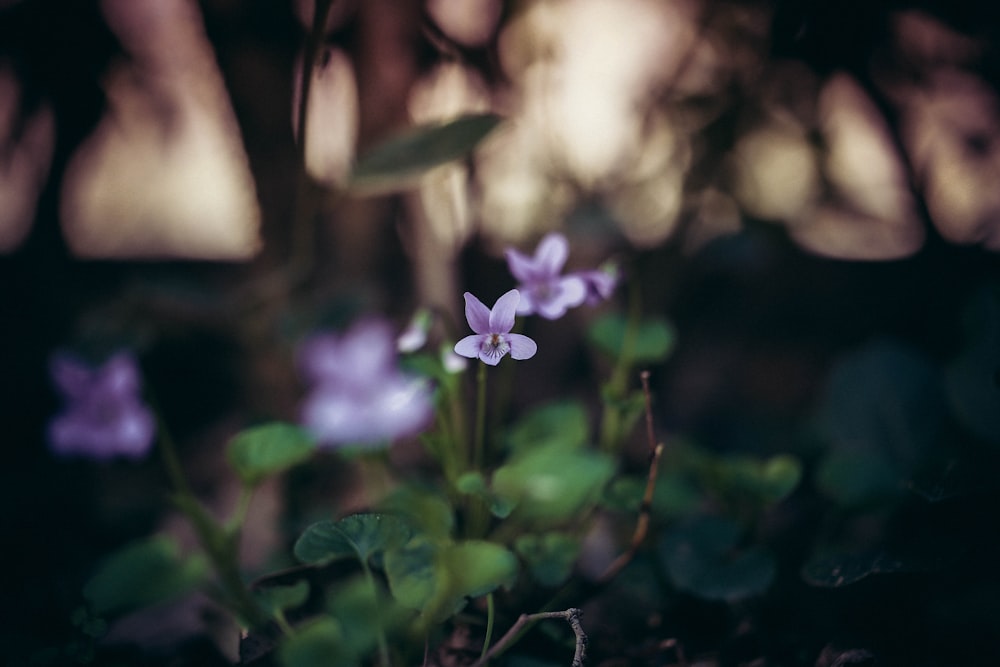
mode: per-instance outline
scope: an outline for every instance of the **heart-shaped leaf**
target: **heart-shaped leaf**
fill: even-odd
[[[641,322],[630,332],[627,318],[619,314],[611,313],[603,316],[593,323],[588,333],[589,340],[604,352],[617,359],[624,357],[628,363],[664,361],[674,347],[676,336],[674,329],[665,319],[654,319]]]
[[[736,546],[741,532],[738,524],[727,519],[715,517],[702,517],[680,525],[663,536],[659,545],[659,554],[672,582],[677,588],[706,599],[732,602],[763,593],[774,579],[775,565],[772,557],[757,546],[737,551]]]
[[[355,557],[364,562],[374,555],[404,543],[411,536],[411,526],[403,519],[394,515],[368,513],[348,516],[338,521],[322,521],[309,526],[297,541],[294,547],[294,553],[300,561],[310,564],[324,564],[343,558]]]
[[[228,459],[247,486],[255,486],[268,476],[279,473],[307,460],[315,451],[315,441],[302,429],[286,423],[272,423],[245,430],[235,436],[229,443],[227,453]]]
[[[92,577],[84,586],[83,593],[97,614],[118,613],[168,600],[189,592],[206,581],[208,574],[208,565],[204,556],[182,557],[177,544],[169,537],[158,535],[128,545],[105,559]]]

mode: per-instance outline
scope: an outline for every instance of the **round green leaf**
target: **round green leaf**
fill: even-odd
[[[514,543],[515,551],[525,560],[533,577],[541,584],[547,586],[557,586],[566,581],[570,575],[580,551],[580,539],[559,533],[547,533],[542,535],[527,534],[519,536]]]
[[[518,565],[516,556],[503,546],[485,541],[435,542],[418,536],[401,548],[388,551],[385,556],[385,571],[393,595],[402,605],[421,611],[428,622],[439,622],[459,611],[465,604],[467,599],[484,595],[501,586],[511,586],[517,575]]]
[[[358,658],[346,650],[342,628],[334,618],[322,617],[299,628],[294,635],[281,644],[278,653],[282,667],[328,667],[332,665],[342,665],[346,667],[360,664]]]
[[[323,564],[344,558],[356,557],[361,561],[367,561],[371,556],[403,543],[410,537],[411,531],[410,525],[402,518],[386,514],[355,514],[336,521],[322,521],[309,526],[297,541],[294,547],[294,553],[300,561],[310,564]]]
[[[616,359],[625,355],[628,363],[643,362],[656,362],[664,360],[673,349],[676,337],[674,328],[664,319],[654,319],[639,323],[634,332],[628,332],[629,322],[625,317],[619,314],[610,313],[603,316],[593,323],[588,333],[589,340],[603,351]],[[630,344],[629,349],[625,350],[627,339]]]
[[[659,554],[672,583],[679,589],[706,599],[733,602],[763,593],[772,582],[775,572],[775,565],[772,557],[758,547],[735,550],[741,531],[736,523],[726,519],[714,517],[703,517],[677,527],[664,535],[659,544]]]
[[[122,612],[168,600],[189,592],[207,580],[208,564],[202,556],[182,558],[176,543],[167,536],[157,535],[131,544],[109,556],[102,562],[93,576],[84,586],[83,593],[96,613],[103,614]]]
[[[902,560],[890,556],[885,552],[878,550],[859,553],[837,553],[815,557],[803,567],[802,574],[804,579],[812,585],[826,587],[839,587],[856,582],[872,574],[900,572],[908,569]]]
[[[256,597],[263,608],[273,615],[300,606],[306,602],[310,591],[309,583],[305,580],[301,580],[293,584],[272,586],[256,591]]]
[[[490,491],[481,473],[473,471],[469,471],[459,476],[455,483],[455,488],[461,493],[479,498],[488,505],[492,514],[499,518],[507,518],[513,509],[513,505],[505,499]]]
[[[558,444],[551,444],[525,453],[495,471],[492,482],[493,492],[515,507],[519,518],[541,525],[562,523],[578,515],[599,500],[605,486],[614,473],[615,463],[608,455],[588,450],[569,450]]]
[[[352,172],[348,185],[354,192],[367,193],[388,192],[403,189],[412,185],[416,178],[433,168],[468,155],[503,119],[494,114],[470,114],[442,124],[438,123],[418,126],[389,139],[369,151],[359,159]]]
[[[238,434],[229,442],[227,454],[229,460],[246,485],[254,486],[270,475],[279,473],[307,460],[315,450],[315,443],[311,436],[302,429],[292,425],[283,423],[272,423],[245,430]]]
[[[579,401],[561,401],[536,408],[519,420],[508,435],[508,445],[514,454],[534,448],[555,444],[570,448],[581,448],[589,439],[589,421],[586,409]]]

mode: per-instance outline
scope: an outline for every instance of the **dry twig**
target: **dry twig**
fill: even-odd
[[[511,627],[472,667],[484,667],[493,658],[499,655],[509,647],[529,625],[541,620],[555,618],[565,619],[570,625],[576,637],[576,647],[571,667],[583,667],[587,644],[587,638],[580,623],[581,609],[571,608],[563,611],[549,612],[541,612],[533,614],[521,614],[517,620]]]

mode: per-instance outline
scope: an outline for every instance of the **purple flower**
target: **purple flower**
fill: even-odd
[[[569,245],[565,235],[551,232],[541,240],[533,257],[529,257],[512,248],[505,251],[510,271],[519,282],[518,288],[522,296],[517,312],[526,315],[536,313],[548,319],[556,319],[565,314],[568,309],[581,305],[588,296],[588,282],[582,275],[571,274],[565,276],[559,275],[568,257]]]
[[[357,322],[343,334],[318,334],[304,343],[299,352],[299,367],[311,387],[302,407],[302,422],[323,445],[367,444],[372,445],[387,444],[394,439],[416,434],[431,423],[433,412],[430,386],[426,380],[405,375],[397,367],[396,344],[390,325],[382,320],[368,319]]]
[[[65,399],[65,409],[48,424],[48,441],[53,453],[62,456],[82,456],[103,460],[119,456],[136,459],[147,455],[153,444],[156,426],[153,414],[140,398],[141,378],[137,364],[133,356],[125,351],[111,357],[101,366],[95,369],[66,354],[56,353],[50,361],[50,372],[55,386]]]
[[[610,297],[619,281],[619,272],[616,266],[607,263],[604,267],[594,270],[582,271],[574,274],[584,280],[586,287],[585,303],[592,305],[605,301]]]
[[[455,352],[463,357],[478,358],[488,365],[497,365],[502,357],[509,352],[512,358],[521,360],[531,358],[537,352],[537,345],[532,339],[522,334],[510,333],[515,321],[515,315],[520,299],[519,291],[515,289],[507,292],[497,300],[492,310],[486,307],[482,302],[469,292],[464,293],[466,318],[475,334],[465,337],[455,345]]]

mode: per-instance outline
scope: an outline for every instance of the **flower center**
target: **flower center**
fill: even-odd
[[[497,333],[490,333],[484,340],[482,346],[483,351],[487,356],[494,357],[501,357],[507,353],[510,348],[508,343],[502,335]]]

